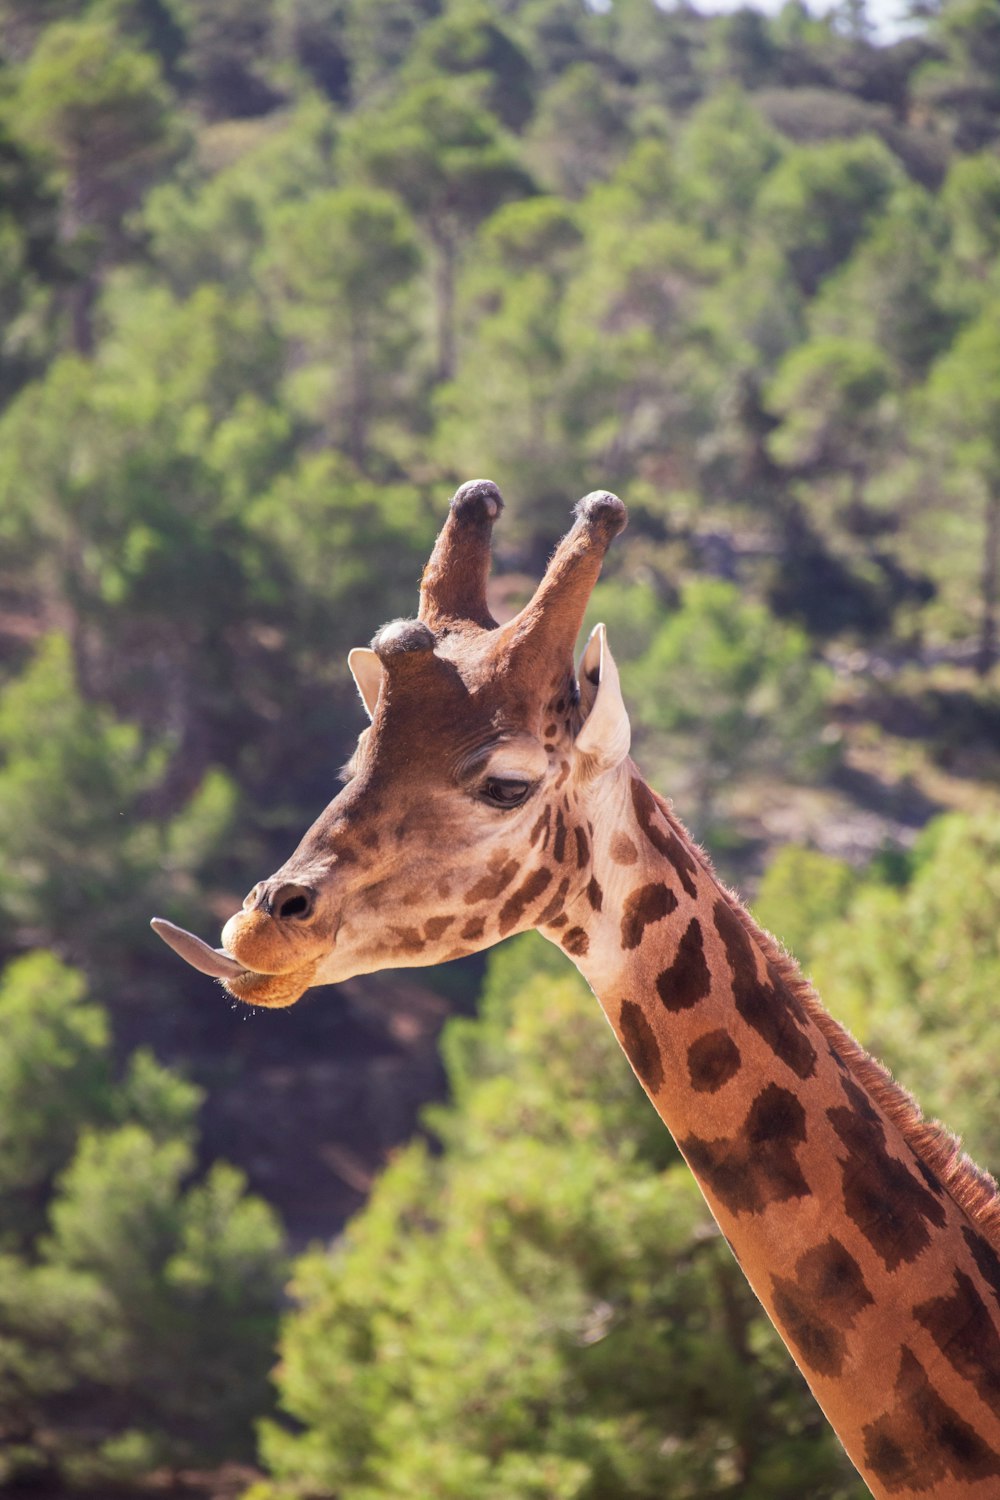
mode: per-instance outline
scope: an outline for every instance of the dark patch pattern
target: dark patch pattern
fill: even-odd
[[[452,915],[429,918],[424,925],[424,936],[427,941],[435,941],[441,937],[455,919]]]
[[[553,897],[539,914],[536,920],[536,925],[541,926],[551,923],[561,915],[563,906],[568,890],[570,882],[569,877],[565,877],[560,883]]]
[[[903,1345],[893,1408],[863,1429],[866,1467],[891,1495],[908,1490],[930,1493],[935,1485],[949,1479],[967,1483],[1000,1477],[1000,1457],[951,1406],[935,1391],[917,1357]]]
[[[869,1095],[851,1078],[847,1077],[840,1080],[840,1085],[844,1095],[855,1112],[866,1121],[874,1125],[881,1126],[882,1118]]]
[[[786,1337],[797,1353],[801,1363],[814,1373],[830,1377],[840,1375],[848,1349],[843,1329],[852,1327],[859,1313],[875,1301],[867,1287],[859,1264],[836,1237],[830,1236],[822,1243],[803,1253],[795,1264],[795,1280],[772,1277],[775,1313]]]
[[[657,991],[665,1008],[674,1013],[692,1008],[709,994],[711,987],[711,977],[705,957],[701,925],[697,918],[692,918],[679,943],[677,952],[670,966],[659,974],[656,981]]]
[[[803,1297],[796,1282],[779,1277],[772,1277],[772,1285],[775,1315],[783,1335],[804,1366],[813,1373],[832,1378],[841,1374],[848,1347],[845,1335],[819,1314],[809,1299]]]
[[[499,929],[501,937],[507,935],[522,918],[528,906],[544,892],[552,880],[551,872],[546,869],[539,869],[532,872],[525,881],[508,899],[500,910],[499,919]]]
[[[567,834],[567,829],[562,810],[557,810],[555,822],[555,832],[552,851],[553,857],[557,863],[562,863],[565,857]]]
[[[720,1029],[706,1033],[691,1044],[688,1050],[687,1061],[689,1076],[693,1090],[702,1093],[714,1093],[739,1072],[741,1065],[741,1055],[735,1042],[726,1031]]]
[[[814,1075],[816,1064],[816,1052],[805,1031],[807,1019],[799,1002],[785,986],[758,979],[755,950],[738,916],[724,899],[716,900],[713,910],[716,926],[725,947],[732,980],[734,1003],[739,1014],[761,1037],[774,1053],[802,1080]]]
[[[874,1305],[874,1299],[866,1284],[860,1265],[841,1242],[832,1235],[826,1241],[804,1252],[796,1262],[796,1281],[803,1294],[818,1303],[842,1324],[853,1325],[857,1315],[867,1307]]]
[[[692,1135],[678,1142],[694,1173],[731,1213],[760,1213],[771,1204],[809,1196],[811,1192],[796,1159],[796,1150],[806,1139],[805,1110],[793,1093],[773,1083],[766,1086],[752,1103],[744,1125],[735,1137],[708,1140]]]
[[[661,882],[653,882],[639,887],[631,892],[625,900],[621,922],[621,944],[627,950],[635,949],[641,943],[646,926],[663,919],[677,908],[678,902],[672,890]]]
[[[914,1160],[917,1168],[928,1187],[939,1197],[944,1197],[946,1192],[937,1176],[925,1162],[915,1155]]]
[[[946,1222],[944,1208],[905,1163],[890,1155],[886,1145],[883,1122],[861,1091],[850,1085],[865,1105],[863,1110],[853,1104],[829,1108],[826,1114],[849,1154],[840,1158],[845,1211],[882,1259],[888,1271],[893,1271],[903,1262],[911,1262],[927,1247],[930,1238],[926,1220],[939,1228]]]
[[[480,878],[463,896],[466,904],[495,900],[512,881],[520,869],[520,861],[512,859],[503,863]]]
[[[547,804],[531,830],[529,836],[529,844],[533,847],[541,837],[542,839],[542,849],[546,847],[548,841],[551,816],[551,807]]]
[[[698,867],[693,857],[680,840],[669,824],[664,828],[657,827],[656,818],[661,817],[666,821],[667,814],[661,808],[655,795],[646,784],[637,778],[633,778],[631,784],[632,800],[640,828],[648,840],[675,868],[688,895],[694,898],[698,895],[694,878]]]
[[[992,1290],[996,1299],[1000,1304],[1000,1255],[979,1232],[963,1225],[962,1232],[980,1273]]]
[[[480,917],[470,919],[463,928],[460,935],[464,941],[475,941],[482,937],[485,930],[485,920]]]
[[[589,937],[585,930],[578,925],[569,929],[561,941],[566,952],[574,956],[582,956],[586,954],[589,948]]]
[[[622,1003],[619,1023],[622,1045],[627,1057],[644,1086],[653,1094],[662,1086],[664,1075],[662,1059],[657,1041],[651,1026],[640,1006],[626,999]]]
[[[942,1353],[959,1375],[972,1383],[982,1399],[994,1413],[1000,1413],[1000,1337],[983,1301],[970,1278],[960,1270],[955,1270],[955,1294],[934,1299],[913,1308],[914,1316],[929,1332]]]
[[[638,862],[638,852],[634,843],[627,835],[621,832],[617,832],[613,835],[610,845],[610,856],[614,863],[624,866],[630,866]]]
[[[577,851],[577,867],[582,870],[586,865],[589,858],[589,846],[587,835],[578,824],[574,829],[574,833]]]
[[[419,951],[424,947],[424,940],[418,930],[411,926],[393,926],[391,930],[393,938],[397,941],[398,945],[408,950]]]
[[[834,1062],[842,1072],[848,1072],[848,1065],[838,1050],[832,1043],[828,1043],[828,1052]]]
[[[592,876],[586,890],[586,895],[589,903],[595,912],[601,912],[603,903],[603,891],[598,881]]]

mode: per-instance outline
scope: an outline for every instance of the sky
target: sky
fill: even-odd
[[[908,0],[867,0],[867,11],[875,30],[876,39],[883,42],[890,42],[917,29],[912,22],[908,22],[904,19],[909,8]],[[720,13],[735,10],[748,3],[747,0],[694,0],[695,8],[703,12]],[[785,0],[748,0],[752,7],[773,13],[780,9]],[[820,0],[807,0],[813,13],[824,14],[828,7]]]

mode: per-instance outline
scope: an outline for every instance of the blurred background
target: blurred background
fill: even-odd
[[[820,17],[799,4],[719,15],[617,0],[0,0],[0,1488],[7,1496],[307,1500],[858,1500],[863,1491],[754,1300],[584,987],[564,959],[533,935],[463,964],[357,980],[274,1014],[236,1007],[148,932],[156,912],[212,939],[251,884],[279,864],[330,797],[363,719],[344,656],[392,615],[413,613],[420,570],[456,481],[488,474],[508,498],[496,550],[495,607],[515,609],[532,587],[578,496],[599,485],[621,493],[632,517],[593,600],[620,662],[641,766],[816,979],[829,1006],[994,1168],[1000,1167],[1000,0],[925,2],[903,27],[849,0]]]

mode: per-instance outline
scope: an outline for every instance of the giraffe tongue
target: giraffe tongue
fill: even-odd
[[[213,949],[199,938],[165,919],[153,918],[150,925],[163,941],[198,971],[219,979],[231,979],[244,976],[248,970],[222,949]]]

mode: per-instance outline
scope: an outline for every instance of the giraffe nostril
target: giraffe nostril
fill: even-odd
[[[315,892],[307,887],[295,884],[280,886],[271,896],[269,904],[272,914],[283,920],[306,920],[312,913],[315,902]]]

